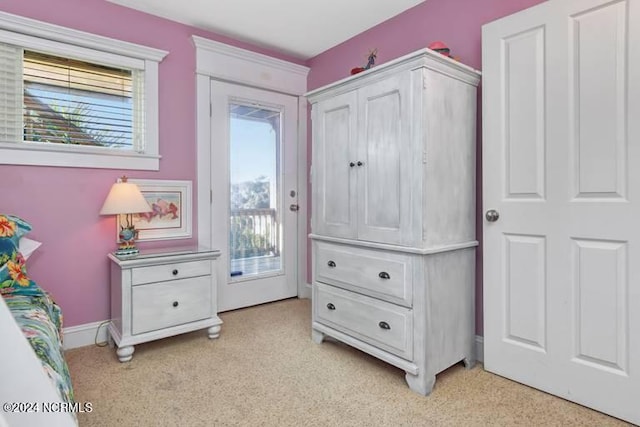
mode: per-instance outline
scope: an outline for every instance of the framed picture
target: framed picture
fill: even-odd
[[[192,238],[192,226],[191,222],[192,212],[192,182],[187,180],[153,180],[129,179],[128,182],[136,184],[144,197],[150,205],[151,212],[135,214],[133,220],[135,227],[139,232],[137,241],[145,241]],[[117,230],[120,230],[120,216],[118,216]]]

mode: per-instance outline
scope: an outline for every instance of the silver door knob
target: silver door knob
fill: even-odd
[[[299,209],[299,205],[295,204],[291,204],[289,208],[291,210],[289,211],[297,212]]]
[[[491,209],[486,212],[485,217],[488,222],[496,222],[499,218],[499,213],[495,210]]]

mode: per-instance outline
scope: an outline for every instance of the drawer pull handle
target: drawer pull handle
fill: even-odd
[[[379,321],[379,326],[381,329],[390,330],[391,328],[389,324],[387,322],[381,321],[380,323]]]
[[[335,310],[335,305],[331,303],[328,303],[327,306],[328,309],[331,310]]]
[[[334,261],[330,260],[331,261],[328,261],[327,265],[332,268],[336,267],[336,263]]]
[[[386,272],[385,273],[384,271],[379,273],[379,277],[382,279],[390,279],[390,275]]]
[[[172,307],[178,307],[179,304],[178,301],[174,301],[172,305],[174,306]]]
[[[172,272],[172,273],[174,276],[178,275],[178,270],[176,269],[175,268]]]

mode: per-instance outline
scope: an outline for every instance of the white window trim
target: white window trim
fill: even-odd
[[[159,147],[158,88],[159,84],[158,75],[159,62],[169,53],[161,50],[88,33],[11,14],[0,12],[0,37],[5,42],[33,49],[38,49],[77,59],[144,70],[145,153],[141,153],[116,151],[98,147],[70,147],[51,144],[41,145],[0,141],[0,164],[29,165],[147,170],[159,170]]]

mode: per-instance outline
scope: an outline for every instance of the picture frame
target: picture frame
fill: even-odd
[[[143,196],[149,203],[152,211],[147,213],[134,214],[133,222],[138,233],[137,241],[144,241],[186,239],[192,237],[192,182],[187,180],[128,179],[128,182],[136,184],[139,188]],[[118,216],[117,230],[120,230],[120,216]]]

